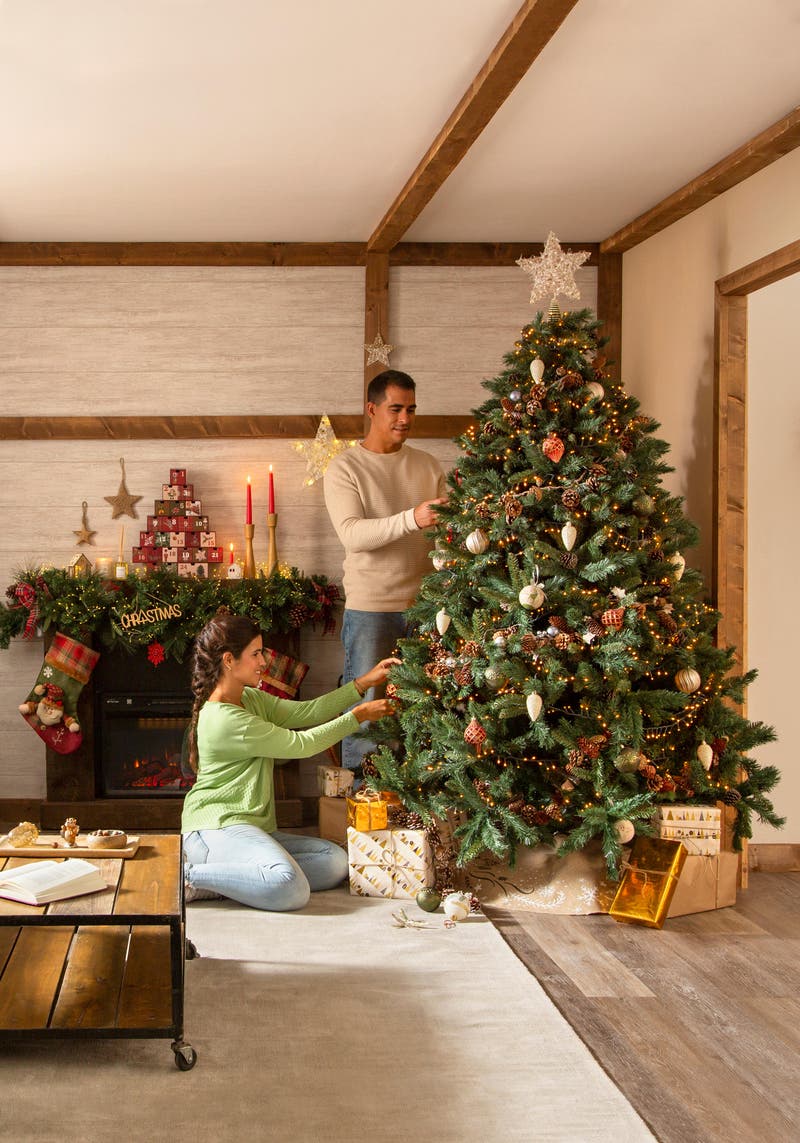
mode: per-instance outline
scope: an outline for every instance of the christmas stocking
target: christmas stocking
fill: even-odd
[[[34,686],[27,699],[19,708],[24,718],[46,744],[57,753],[68,754],[78,749],[82,743],[82,733],[76,716],[78,696],[89,679],[100,654],[61,633],[56,633]]]

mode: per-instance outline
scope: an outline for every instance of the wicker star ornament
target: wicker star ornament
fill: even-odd
[[[318,480],[322,478],[330,462],[338,453],[356,445],[357,440],[344,441],[337,438],[327,414],[322,414],[315,438],[309,441],[293,441],[291,446],[305,457],[308,477],[303,481],[306,486],[311,486]]]
[[[517,263],[523,271],[531,276],[532,289],[530,299],[531,306],[544,299],[550,299],[550,311],[557,309],[557,299],[560,295],[579,300],[580,292],[575,282],[575,271],[591,257],[590,251],[580,251],[573,253],[563,251],[555,235],[551,230],[546,241],[543,253],[538,256],[517,259]]]

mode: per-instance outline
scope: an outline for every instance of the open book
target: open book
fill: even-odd
[[[107,888],[106,883],[96,866],[86,860],[70,858],[62,862],[40,859],[17,868],[0,871],[0,897],[33,905],[39,905]]]

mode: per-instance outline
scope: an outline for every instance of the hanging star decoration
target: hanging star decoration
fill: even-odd
[[[82,525],[80,529],[72,531],[77,536],[77,545],[88,544],[94,545],[93,538],[97,531],[89,530],[87,513],[88,505],[86,501],[82,501]]]
[[[291,446],[305,457],[308,474],[303,485],[309,487],[322,478],[331,460],[339,453],[358,444],[356,440],[344,441],[337,438],[327,414],[322,414],[315,438],[310,441],[294,441]]]
[[[550,312],[558,311],[557,300],[559,295],[579,300],[580,292],[575,282],[575,271],[591,257],[590,251],[580,251],[573,253],[563,251],[555,235],[551,230],[546,241],[543,253],[539,256],[518,259],[517,263],[523,271],[531,276],[532,289],[529,303],[534,306],[540,299],[550,298]]]
[[[135,504],[140,500],[142,496],[131,496],[128,491],[125,479],[125,465],[124,458],[120,458],[122,473],[121,481],[117,495],[113,497],[109,496],[103,497],[112,507],[112,520],[122,515],[127,515],[137,519],[138,515],[135,509]]]
[[[371,344],[365,344],[364,347],[368,355],[366,364],[370,365],[377,362],[389,366],[389,354],[393,351],[394,346],[384,342],[379,331]]]

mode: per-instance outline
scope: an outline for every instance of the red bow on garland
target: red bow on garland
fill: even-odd
[[[33,639],[35,632],[39,615],[36,592],[33,586],[25,582],[16,585],[14,589],[14,596],[19,602],[17,606],[21,608],[27,608],[29,612],[22,635],[22,639]]]
[[[332,634],[335,630],[334,606],[341,598],[337,584],[328,584],[324,586],[312,580],[313,585],[322,611],[323,635]]]

